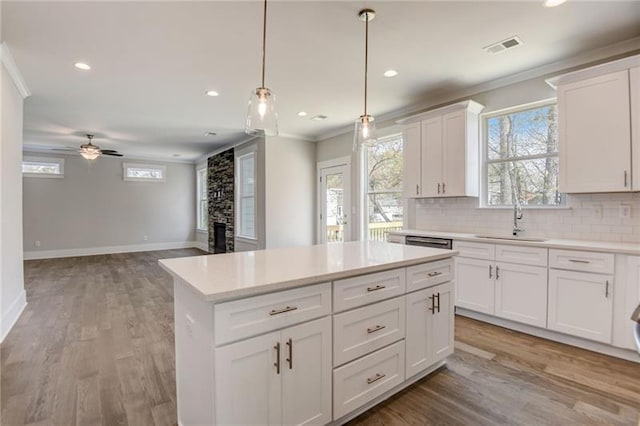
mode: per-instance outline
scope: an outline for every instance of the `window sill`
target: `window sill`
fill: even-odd
[[[204,229],[196,228],[196,233],[201,234],[208,234],[208,230]]]
[[[239,240],[244,242],[257,244],[258,240],[257,238],[250,237],[239,235],[235,235],[235,239]]]

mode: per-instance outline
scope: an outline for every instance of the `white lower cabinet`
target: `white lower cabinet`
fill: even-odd
[[[495,315],[499,317],[540,327],[546,327],[547,323],[547,267],[542,267],[512,264],[508,263],[495,263]]]
[[[407,308],[406,359],[405,370],[407,379],[421,372],[436,362],[445,358],[453,352],[454,336],[454,317],[453,286],[451,282],[406,295]]]
[[[581,272],[550,269],[549,274],[549,297],[548,328],[557,331],[601,342],[610,344],[612,340],[613,298],[614,285],[613,276]]]
[[[405,381],[405,340],[400,341],[334,370],[333,377],[334,419],[338,419],[353,411]]]
[[[494,301],[495,297],[493,276],[494,272],[494,264],[490,261],[459,257],[456,260],[456,306],[491,315],[495,313]]]
[[[325,424],[331,421],[331,317],[320,319],[228,345],[215,350],[215,385],[216,420],[217,424],[283,424],[291,425],[314,424]]]

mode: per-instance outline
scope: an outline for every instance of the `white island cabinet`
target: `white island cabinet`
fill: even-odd
[[[179,425],[248,424],[304,425],[342,424],[440,367],[453,349],[453,251],[374,242],[349,243],[161,260],[160,265],[174,276],[177,404]]]

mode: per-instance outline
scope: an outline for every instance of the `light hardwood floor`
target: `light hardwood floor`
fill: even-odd
[[[171,278],[157,266],[157,259],[202,254],[198,249],[176,250],[25,262],[25,280],[29,304],[15,327],[2,344],[0,371],[1,425],[171,425],[176,424],[173,329],[173,303]],[[640,365],[532,337],[464,318],[456,317],[456,351],[444,368],[352,421],[353,425],[451,424],[474,425],[584,425],[588,424],[637,425],[640,407]]]

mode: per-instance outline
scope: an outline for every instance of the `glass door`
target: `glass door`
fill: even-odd
[[[340,165],[320,169],[320,243],[327,243],[351,241],[351,216],[350,211],[351,199],[350,169],[349,165]]]

